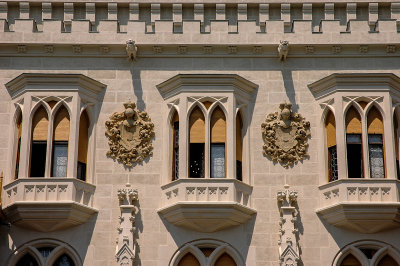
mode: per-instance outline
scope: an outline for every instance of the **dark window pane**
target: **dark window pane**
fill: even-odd
[[[328,158],[329,176],[329,182],[334,181],[338,179],[338,175],[337,156],[337,151],[336,146],[332,146],[328,148]]]
[[[74,262],[72,260],[68,255],[64,254],[60,256],[53,265],[54,266],[75,266]]]
[[[189,171],[189,175],[190,177],[199,178],[203,178],[204,176],[204,143],[190,143],[190,152]]]
[[[29,253],[24,256],[17,262],[16,266],[38,266],[38,264],[34,257],[30,254]]]
[[[369,155],[370,177],[373,178],[384,178],[385,176],[384,162],[383,147],[383,139],[381,134],[369,134],[368,136],[369,148]]]
[[[53,155],[52,176],[55,177],[66,177],[67,171],[68,148],[68,143],[66,142],[55,142],[53,145]]]
[[[348,171],[348,177],[351,178],[363,178],[362,153],[361,134],[347,134],[346,138],[347,140],[347,149]]]
[[[211,178],[225,178],[225,144],[211,144],[211,161],[210,165],[211,169]]]
[[[77,177],[79,180],[86,181],[86,163],[80,162],[78,160],[77,169]]]
[[[236,160],[236,179],[240,181],[242,181],[242,162],[238,160]]]
[[[46,161],[46,155],[47,143],[44,141],[33,141],[32,143],[31,162],[31,166],[30,176],[33,177],[44,177]]]
[[[173,133],[173,163],[172,168],[173,166],[173,175],[172,179],[176,181],[179,177],[179,122],[174,122]]]

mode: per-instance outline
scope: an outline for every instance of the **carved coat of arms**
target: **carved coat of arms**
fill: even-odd
[[[262,134],[264,142],[263,149],[263,154],[280,163],[286,168],[303,159],[308,156],[307,149],[308,145],[307,141],[310,136],[310,123],[304,119],[301,115],[292,111],[292,105],[289,103],[281,103],[279,107],[281,112],[275,112],[267,115],[266,120],[262,125]]]
[[[124,104],[125,110],[122,112],[116,112],[111,115],[109,120],[105,122],[106,130],[105,134],[109,139],[110,150],[107,152],[107,156],[111,157],[131,168],[134,163],[143,161],[147,157],[151,155],[153,149],[151,141],[154,136],[154,125],[146,112],[142,112],[135,110],[136,104],[129,101]]]

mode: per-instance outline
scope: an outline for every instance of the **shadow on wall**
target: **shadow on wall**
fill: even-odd
[[[48,243],[49,246],[53,246],[55,242],[65,243],[65,245],[70,247],[79,258],[76,258],[82,263],[85,261],[92,238],[94,229],[97,219],[98,214],[96,213],[84,224],[64,230],[60,230],[53,232],[40,232],[22,228],[16,226],[12,226],[8,233],[9,238],[12,239],[12,244],[9,249],[8,255],[0,257],[0,265],[7,265],[5,261],[1,261],[3,259],[9,261],[13,257],[15,252],[23,250],[30,245],[26,245],[32,242],[42,243],[44,244]],[[3,239],[9,239],[6,237],[2,238]],[[39,246],[43,246],[42,244],[38,244]],[[0,231],[0,236],[3,234]]]
[[[172,258],[176,252],[182,248],[186,244],[198,240],[216,240],[224,242],[233,247],[240,255],[243,261],[246,262],[247,260],[250,244],[251,243],[257,214],[255,214],[247,223],[231,228],[215,232],[207,233],[198,232],[173,225],[164,219],[160,215],[160,219],[161,219],[165,227],[170,234],[174,241],[178,249],[171,253],[169,263],[171,263]]]

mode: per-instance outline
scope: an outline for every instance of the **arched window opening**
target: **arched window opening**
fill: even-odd
[[[343,260],[340,265],[343,266],[362,266],[362,265],[354,255],[350,254],[346,256]]]
[[[172,181],[179,179],[179,116],[178,114],[175,110],[171,120],[172,141]]]
[[[372,259],[374,255],[375,255],[378,250],[379,249],[371,248],[359,248],[368,259]]]
[[[352,105],[347,112],[346,117],[346,132],[347,162],[348,178],[363,178],[363,171],[362,148],[362,132],[361,119],[360,115]]]
[[[44,107],[40,106],[36,111],[32,121],[32,140],[31,144],[30,175],[32,177],[44,177],[46,164],[47,136],[48,138],[48,126],[49,122],[47,113]]]
[[[338,171],[337,158],[336,137],[336,127],[335,118],[332,112],[329,110],[326,117],[325,123],[326,139],[327,143],[328,167],[328,181],[330,182],[334,181],[338,179]]]
[[[54,266],[75,266],[75,264],[71,258],[66,254],[61,255],[58,259],[57,259],[53,265]]]
[[[28,253],[22,257],[17,263],[16,266],[37,266],[39,265],[35,258],[30,254]]]
[[[213,112],[211,118],[211,125],[210,123],[211,131],[210,164],[210,170],[211,178],[225,178],[226,172],[226,153],[226,120],[224,112],[218,106]]]
[[[236,116],[236,179],[242,181],[243,177],[242,178],[243,173],[242,166],[242,159],[243,145],[243,141],[242,134],[243,124],[240,112],[238,112]]]
[[[200,264],[196,257],[191,253],[189,252],[179,261],[178,266],[200,266]]]
[[[361,101],[357,103],[363,108],[361,109],[365,109],[365,108],[368,104],[369,103],[365,101]]]
[[[217,266],[237,266],[237,265],[231,256],[226,253],[223,253],[217,260],[214,265]]]
[[[204,161],[205,139],[205,119],[203,114],[199,107],[196,106],[190,115],[189,122],[189,177],[196,178],[204,178]]]
[[[209,109],[212,104],[213,103],[209,101],[205,101],[204,103],[203,101],[203,104],[207,110]]]
[[[16,178],[14,179],[18,179],[19,169],[20,152],[21,144],[22,123],[22,114],[20,110],[18,113],[18,116],[16,122],[16,148],[15,146],[16,152],[15,171],[14,177]]]
[[[63,106],[61,106],[57,113],[55,117],[54,124],[53,144],[52,168],[52,175],[50,176],[57,177],[66,177],[67,173],[68,148],[69,135],[70,127],[70,122],[69,115],[67,109]]]
[[[377,265],[378,266],[399,266],[399,264],[389,255],[385,255],[379,262]]]
[[[373,178],[385,178],[385,169],[384,162],[385,164],[384,155],[384,141],[383,134],[384,132],[382,116],[375,106],[371,108],[368,114],[368,149],[369,155],[370,177]]]
[[[400,174],[399,157],[399,128],[398,117],[396,113],[396,111],[393,116],[394,132],[395,146],[396,169],[397,179],[400,179]]]
[[[77,173],[77,178],[83,181],[86,181],[87,171],[87,160],[88,148],[89,134],[89,130],[90,122],[87,114],[85,109],[85,111],[83,111],[80,117],[79,130],[79,139],[78,152]]]
[[[53,100],[46,103],[50,106],[51,109],[55,108],[54,107],[57,103],[58,102]]]

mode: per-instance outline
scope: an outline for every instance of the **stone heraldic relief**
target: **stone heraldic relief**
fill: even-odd
[[[129,101],[124,104],[125,110],[122,112],[116,112],[111,115],[109,120],[105,122],[106,130],[105,135],[109,138],[110,149],[107,153],[107,156],[111,157],[122,163],[128,167],[132,167],[134,163],[142,162],[146,158],[152,155],[152,139],[154,136],[154,125],[146,112],[142,111],[142,112],[135,110],[136,104]]]
[[[279,162],[286,168],[309,156],[308,155],[307,150],[308,145],[307,141],[310,136],[310,123],[303,118],[299,113],[292,112],[292,103],[281,103],[279,107],[281,112],[270,113],[266,118],[266,121],[261,125],[262,131],[262,135],[264,142],[263,149],[263,153],[275,162]]]

